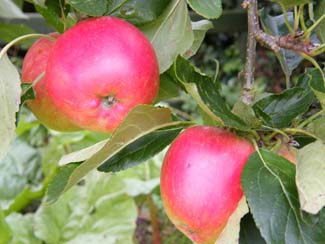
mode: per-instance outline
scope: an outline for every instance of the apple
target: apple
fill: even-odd
[[[35,99],[26,101],[28,106],[34,114],[43,124],[52,129],[59,131],[73,131],[80,130],[80,128],[71,122],[54,104],[52,99],[48,95],[45,82],[45,78],[43,77],[38,81],[34,87],[35,95]],[[22,83],[32,83],[44,73],[46,68],[49,56],[55,42],[60,35],[57,33],[52,33],[48,34],[53,38],[42,37],[37,40],[30,48],[26,54],[23,61],[22,70]]]
[[[164,159],[161,174],[161,194],[164,207],[168,216],[175,225],[175,226],[196,243],[201,244],[210,244],[214,243],[225,226],[229,218],[236,208],[243,194],[240,182],[242,169],[249,157],[254,151],[254,147],[246,140],[228,131],[216,127],[206,126],[195,126],[187,129],[179,135],[171,145]]]
[[[157,95],[159,87],[159,69],[155,52],[149,41],[141,31],[129,23],[116,17],[105,16],[96,18],[91,18],[80,22],[60,36],[54,46],[50,55],[46,71],[46,83],[49,94],[56,104],[66,115],[69,119],[82,128],[100,132],[112,132],[121,122],[132,108],[140,104],[151,104]]]
[[[289,145],[290,144],[284,143],[283,143],[277,151],[276,153],[281,156],[288,160],[289,161],[294,164],[296,164],[297,160],[298,149]]]

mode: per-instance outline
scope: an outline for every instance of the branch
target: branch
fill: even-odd
[[[279,52],[281,48],[293,51],[301,55],[304,54],[308,56],[315,56],[323,52],[325,46],[320,46],[320,44],[311,42],[310,37],[310,33],[321,21],[325,19],[325,15],[320,18],[317,22],[304,33],[303,31],[297,31],[284,36],[274,36],[267,33],[262,30],[259,23],[257,0],[244,0],[242,4],[243,8],[247,9],[248,21],[248,32],[245,67],[241,74],[244,79],[244,84],[241,99],[245,104],[252,104],[254,100],[254,77],[256,53],[256,42],[259,42],[263,46],[267,47],[275,52]]]
[[[258,32],[259,22],[258,24],[257,5],[257,0],[245,0],[242,5],[245,8],[247,8],[248,16],[248,35],[247,39],[246,60],[244,70],[242,74],[245,82],[244,83],[241,99],[245,104],[251,104],[254,100],[254,90],[253,92],[254,84],[255,58],[256,58],[256,38],[254,34]]]

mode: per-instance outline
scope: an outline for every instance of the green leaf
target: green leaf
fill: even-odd
[[[138,196],[143,194],[147,194],[151,193],[152,190],[158,186],[159,186],[160,182],[159,178],[155,178],[155,179],[146,180],[132,179],[125,179],[124,181],[126,189],[127,194],[132,197]]]
[[[24,4],[24,0],[11,0],[21,9],[22,9]]]
[[[240,232],[239,244],[266,244],[265,240],[262,237],[259,230],[258,229],[251,214],[249,213],[243,217],[241,221]]]
[[[272,125],[272,119],[268,114],[264,112],[262,108],[260,108],[257,106],[256,105],[253,109],[256,115],[264,124],[268,125]]]
[[[190,124],[183,122],[173,122],[171,116],[170,110],[166,108],[159,108],[146,105],[141,105],[134,108],[113,134],[111,139],[101,149],[80,165],[77,165],[75,169],[67,168],[69,165],[64,166],[50,185],[47,195],[47,202],[50,203],[56,201],[58,197],[82,179],[87,174],[92,170],[104,165],[99,169],[107,171],[114,170],[114,171],[127,168],[145,160],[157,153],[169,144],[173,138],[177,135],[181,128]],[[161,136],[158,141],[157,136]]]
[[[310,78],[309,84],[314,93],[324,109],[325,107],[325,82],[324,77],[320,70],[316,69],[308,69],[306,72],[307,74]]]
[[[288,244],[317,244],[322,243],[325,237],[325,211],[322,211],[320,215],[315,216],[304,213],[300,210],[300,205],[298,199],[298,194],[295,183],[295,166],[285,159],[267,150],[262,149],[255,153],[250,157],[243,170],[241,180],[242,186],[255,222],[266,242],[271,244],[277,244],[281,243]]]
[[[316,7],[315,11],[315,15],[316,19],[318,19],[323,15],[325,14],[325,1],[318,1]],[[316,31],[318,38],[323,42],[321,43],[325,43],[325,21],[323,20],[318,26],[316,29]]]
[[[220,17],[222,12],[222,4],[221,0],[207,0],[203,1],[197,0],[187,0],[188,3],[195,12],[204,17],[208,19],[216,19]]]
[[[16,114],[16,128],[18,124],[19,123],[22,110],[24,103],[28,100],[35,99],[35,93],[33,89],[33,84],[21,83],[21,91],[22,89],[21,97],[21,101],[19,106],[19,110]]]
[[[0,209],[0,244],[4,244],[9,243],[12,237],[12,232],[7,222],[6,222],[4,214],[1,208]]]
[[[310,123],[308,125],[306,129],[307,129],[307,131],[315,135],[319,138],[324,142],[325,142],[325,115],[322,115],[322,116],[316,119]]]
[[[312,0],[270,0],[277,3],[283,7],[284,9],[288,9],[292,7],[304,4],[311,3],[312,3]]]
[[[47,0],[44,6],[36,4],[35,7],[38,12],[43,16],[48,24],[53,27],[59,32],[61,33],[65,31],[66,27],[66,18],[67,12],[68,12],[63,0]]]
[[[21,103],[22,105],[25,101],[35,99],[35,93],[33,89],[33,84],[22,83],[21,86],[22,93],[21,94]]]
[[[240,230],[240,221],[243,216],[249,212],[245,197],[242,197],[236,209],[229,218],[224,229],[223,229],[215,243],[215,244],[234,243],[238,243],[239,236]]]
[[[25,25],[21,24],[14,24],[4,23],[0,23],[0,39],[5,42],[8,43],[18,37],[28,34],[35,33],[35,31],[31,28]],[[26,40],[23,42],[22,43],[27,45],[31,45],[34,41],[28,40]]]
[[[124,192],[124,185],[121,177],[114,175],[103,174],[96,171],[93,171],[85,177],[83,183],[75,186],[54,204],[49,206],[44,204],[38,209],[35,218],[35,223],[36,235],[46,243],[79,244],[95,243],[116,244],[121,244],[132,243],[132,237],[134,232],[137,213],[137,209],[132,198],[127,196]]]
[[[159,92],[157,97],[155,103],[160,101],[168,99],[173,97],[177,97],[179,94],[178,88],[176,84],[174,83],[172,77],[167,73],[169,72],[164,72],[164,73],[160,75],[160,81]]]
[[[194,66],[188,61],[180,56],[179,56],[175,62],[174,65],[170,71],[172,75],[174,75],[179,82],[184,86],[186,91],[194,98],[203,111],[220,124],[229,126],[233,128],[244,130],[248,129],[247,125],[238,117],[232,113],[230,109],[225,102],[224,98],[220,95],[219,90],[219,85],[213,78],[206,75],[202,73]]]
[[[0,161],[0,207],[4,208],[8,208],[10,204],[15,198],[18,194],[22,192],[27,185],[36,186],[40,183],[41,179],[41,167],[40,169],[41,160],[40,156],[37,150],[26,143],[26,142],[19,139],[16,139],[12,144],[11,148],[6,157],[1,160]]]
[[[280,15],[272,17],[273,16],[268,15],[266,10],[262,10],[261,13],[261,19],[263,27],[264,30],[270,34],[274,36],[280,36],[287,35],[289,32],[285,23],[284,14]],[[293,70],[300,64],[303,59],[303,57],[294,52],[287,49],[281,49],[279,53],[275,53],[281,65],[283,72],[285,73],[287,77],[291,76]],[[287,13],[290,24],[293,24],[293,12],[289,12]]]
[[[270,126],[278,128],[283,128],[289,126],[292,120],[299,115],[307,111],[310,106],[314,100],[314,96],[312,92],[308,89],[297,87],[290,89],[286,90],[280,94],[274,94],[266,97],[258,101],[254,104],[253,108],[258,114],[258,110],[261,110],[269,116],[272,120]]]
[[[18,213],[13,213],[6,217],[6,220],[12,231],[12,239],[11,244],[42,244],[43,242],[36,237],[34,233],[34,215],[30,214],[27,214],[23,215]]]
[[[104,13],[107,13],[109,7],[109,3],[113,1],[103,0],[94,0],[90,1],[78,0],[67,0],[67,3],[80,12],[84,13],[91,16],[101,16],[106,14]],[[118,3],[127,2],[125,1],[119,1],[115,0],[112,2],[120,2]]]
[[[80,162],[82,162],[88,159],[96,153],[101,149],[102,149],[104,145],[108,142],[108,140],[104,140],[95,144],[90,146],[91,147],[84,148],[79,151],[74,152],[69,154],[64,155],[60,160],[58,164],[61,166],[65,165],[69,163]]]
[[[11,0],[2,0],[0,6],[0,17],[5,18],[20,18],[27,19],[27,16],[23,13],[21,9],[19,9],[17,5]]]
[[[192,29],[191,22],[188,13],[187,5],[185,0],[172,0],[168,6],[159,18],[154,21],[147,24],[141,26],[140,29],[144,32],[151,42],[156,52],[159,63],[160,73],[165,72],[172,64],[176,58],[180,54],[184,54],[192,46],[194,39],[194,35]]]
[[[241,101],[237,101],[239,102],[236,102],[232,110],[232,112],[242,119],[244,122],[252,128],[257,128],[261,126],[261,122],[256,116],[254,111],[251,106]]]
[[[170,0],[153,0],[149,1],[141,0],[96,0],[91,1],[79,0],[67,0],[68,5],[69,4],[78,11],[91,16],[102,16],[107,15],[116,16],[125,19],[133,24],[138,25],[153,21],[161,14],[168,4],[169,4]]]
[[[101,171],[109,172],[110,171],[119,171],[123,169],[128,168],[146,160],[160,151],[168,145],[179,133],[182,129],[182,127],[177,127],[175,128],[169,129],[161,131],[156,131],[139,139],[131,144],[127,146],[115,155],[101,164],[101,165],[98,169]],[[108,142],[108,140],[104,140],[82,150],[65,155],[60,159],[59,165],[64,165],[75,162],[82,162],[92,157],[96,153],[100,151]],[[161,143],[154,143],[157,139]],[[67,169],[67,173],[71,171]],[[65,178],[66,174],[62,177]]]
[[[151,193],[154,189],[158,187],[160,182],[160,175],[162,163],[167,150],[165,149],[144,163],[137,166],[124,171],[118,173],[118,177],[123,177],[123,181],[125,186],[125,191],[128,195],[133,197],[147,194]]]
[[[0,160],[5,156],[9,148],[10,144],[13,139],[15,135],[15,129],[16,113],[19,109],[21,88],[20,87],[20,77],[18,72],[15,66],[11,63],[6,54],[2,56],[0,55],[0,111],[0,133],[1,137],[0,148]]]
[[[295,135],[294,140],[297,141],[300,147],[300,148],[305,146],[315,141],[316,139],[312,137],[304,135]]]
[[[58,200],[61,195],[65,190],[68,184],[69,184],[69,180],[74,170],[81,164],[75,163],[70,163],[60,168],[58,172],[50,183],[47,190],[45,199],[46,203],[52,203]]]
[[[304,147],[298,151],[298,154],[296,179],[301,207],[305,211],[313,214],[317,214],[322,208],[325,204],[325,165],[324,161],[325,155],[325,147],[324,143],[320,141],[316,141]]]
[[[116,9],[116,11],[110,13],[110,15],[112,15],[125,19],[130,22],[136,25],[139,25],[147,23],[153,21],[159,17],[163,12],[166,7],[167,7],[171,0],[153,0],[149,1],[145,0],[127,0],[129,1],[124,1],[125,3],[120,8]]]
[[[199,20],[201,21],[192,22],[192,28],[194,35],[194,41],[192,44],[192,45],[189,50],[188,49],[184,55],[187,58],[189,58],[196,54],[196,53],[200,47],[204,39],[206,33],[209,29],[213,28],[213,23],[207,20]]]
[[[114,172],[124,170],[145,161],[156,154],[162,150],[174,140],[183,128],[182,122],[177,124],[176,128],[155,131],[138,139],[131,144],[125,147],[113,156],[109,157],[105,162],[101,164],[98,168],[99,171],[110,172]]]
[[[68,147],[68,151],[77,151],[90,146],[94,146],[99,142],[108,137],[107,134],[101,134],[88,131],[84,131],[67,133],[62,133],[51,131],[51,136],[46,136],[51,138],[46,146],[46,147],[41,148],[42,158],[42,166],[44,175],[49,175],[52,171],[54,166],[56,166],[59,164],[63,165],[72,162],[80,162],[86,160],[84,159],[88,153],[81,152],[79,155],[83,159],[74,158],[73,152],[71,156],[65,155]],[[78,157],[78,152],[76,152],[76,157]],[[71,161],[68,160],[70,156]],[[64,161],[60,161],[61,158]]]

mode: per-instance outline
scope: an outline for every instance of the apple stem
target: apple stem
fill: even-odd
[[[159,224],[158,219],[157,209],[155,205],[151,194],[148,194],[147,197],[147,203],[149,208],[151,223],[153,231],[153,244],[161,244],[161,240]]]

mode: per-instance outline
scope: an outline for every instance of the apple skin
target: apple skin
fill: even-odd
[[[248,158],[254,151],[253,146],[246,140],[237,136],[232,133],[219,128],[207,126],[196,126],[187,129],[177,137],[170,147],[165,157],[162,168],[161,175],[161,194],[165,210],[167,214],[176,227],[196,243],[201,244],[210,244],[214,243],[225,226],[229,218],[236,208],[243,195],[240,180],[242,169]]]
[[[47,86],[50,96],[71,121],[83,128],[99,132],[112,132],[121,122],[132,108],[140,104],[152,104],[159,90],[159,71],[158,62],[154,50],[145,35],[134,26],[123,20],[113,17],[105,16],[83,20],[60,36],[54,46],[50,56],[46,72]]]
[[[26,101],[28,106],[34,114],[43,124],[52,129],[59,131],[73,131],[80,130],[80,128],[71,122],[54,104],[52,100],[49,96],[47,91],[44,77],[38,81],[38,82],[34,87],[35,95],[35,99]],[[58,33],[50,33],[49,35],[55,39],[54,41],[46,37],[42,37],[37,40],[30,48],[26,54],[23,61],[22,70],[22,83],[32,83],[45,71],[50,53],[55,43],[55,40],[60,36]]]
[[[289,145],[285,143],[284,144],[283,143],[279,149],[278,149],[276,153],[281,156],[283,157],[289,161],[294,164],[296,164],[297,160],[298,149]]]

